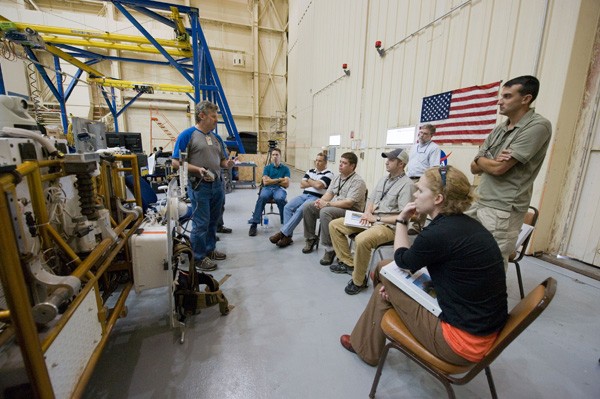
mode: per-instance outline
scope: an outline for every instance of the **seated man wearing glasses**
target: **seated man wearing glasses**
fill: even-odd
[[[407,177],[404,170],[409,161],[408,153],[400,148],[381,155],[385,160],[386,170],[389,174],[381,179],[369,198],[360,222],[363,226],[371,226],[366,229],[344,225],[344,218],[333,220],[329,225],[329,231],[335,252],[339,260],[338,264],[330,266],[330,270],[335,273],[346,273],[353,276],[345,288],[345,292],[350,295],[357,294],[367,287],[368,278],[367,274],[372,249],[380,245],[393,241],[395,235],[396,219],[406,204],[410,202],[414,191],[414,187],[411,180]],[[355,238],[355,250],[354,257],[352,257],[347,237],[352,234],[357,234]]]

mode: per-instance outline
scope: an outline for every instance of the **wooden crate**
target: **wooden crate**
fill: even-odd
[[[241,162],[253,162],[257,165],[256,170],[256,183],[260,185],[267,155],[268,154],[239,154],[237,159]],[[247,181],[252,179],[252,168],[245,167],[241,167],[239,170],[239,181]]]

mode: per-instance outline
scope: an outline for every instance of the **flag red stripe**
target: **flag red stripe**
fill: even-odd
[[[437,134],[437,130],[443,130],[443,129],[448,127],[465,126],[474,126],[489,125],[493,123],[495,123],[496,119],[491,120],[487,119],[488,120],[477,121],[459,122],[451,123],[437,124],[436,127],[436,132]]]
[[[500,82],[502,81],[498,81],[496,82],[479,86],[473,86],[465,88],[454,90],[451,92],[456,93],[462,93],[474,90],[485,90],[493,88],[495,86],[499,86]]]
[[[457,102],[452,102],[450,106],[450,111],[474,108],[492,106],[497,104],[497,101],[498,100],[494,99],[486,102],[479,102],[474,104],[456,105],[454,105],[459,103]]]
[[[455,99],[453,95],[452,101],[458,102],[462,102],[471,100],[476,99],[489,99],[491,94],[487,93],[479,93],[481,94],[477,94],[466,96],[461,97]],[[496,95],[493,96],[496,97]]]
[[[467,117],[480,116],[484,116],[493,117],[494,121],[496,118],[496,110],[492,110],[494,111],[484,111],[467,113],[453,114],[451,113],[448,119],[462,118]]]
[[[432,122],[436,127],[435,141],[441,143],[464,143],[481,144],[485,136],[491,132],[497,120],[497,103],[498,91],[501,81],[479,86],[474,86],[453,90],[451,99],[447,109],[448,115],[447,119]],[[439,106],[430,102],[422,111],[434,114],[444,110],[434,109]],[[482,91],[489,91],[489,93],[482,93]],[[477,119],[475,120],[464,120],[466,119]],[[441,93],[435,96],[445,94]]]

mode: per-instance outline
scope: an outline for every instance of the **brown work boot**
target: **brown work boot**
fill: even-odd
[[[307,254],[312,252],[314,248],[318,241],[318,238],[314,238],[310,239],[306,239],[304,248],[302,250],[303,253]]]
[[[278,243],[284,236],[284,234],[280,231],[274,235],[270,237],[269,238],[270,242],[274,244],[278,244]]]
[[[201,271],[212,271],[217,269],[217,264],[208,257],[205,257],[201,260],[196,260],[195,263],[195,267]]]
[[[287,247],[293,243],[292,237],[287,236],[282,234],[282,238],[278,241],[276,245],[281,248]]]
[[[320,264],[325,266],[327,265],[331,265],[333,262],[336,256],[336,254],[334,250],[330,251],[325,251],[325,252],[322,259],[320,260]]]
[[[217,250],[211,251],[210,251],[205,255],[212,260],[225,260],[226,258],[226,254],[218,251]]]

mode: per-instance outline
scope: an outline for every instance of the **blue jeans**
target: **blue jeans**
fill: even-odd
[[[281,228],[281,232],[285,235],[289,237],[293,236],[293,231],[302,220],[303,216],[303,208],[305,203],[309,201],[315,201],[318,197],[308,194],[303,193],[299,196],[294,198],[285,206],[284,211],[284,220],[285,224]]]
[[[249,223],[254,224],[261,224],[261,218],[265,205],[269,200],[273,199],[276,203],[279,209],[280,217],[283,223],[284,208],[286,204],[286,200],[287,192],[282,187],[274,185],[266,186],[261,189],[252,217],[249,221]]]
[[[192,229],[190,237],[195,260],[200,260],[204,258],[208,252],[215,250],[216,242],[216,238],[217,222],[222,211],[224,196],[223,182],[219,179],[211,183],[203,182],[196,184],[189,183],[188,188],[188,194],[191,201],[192,213]]]

